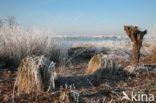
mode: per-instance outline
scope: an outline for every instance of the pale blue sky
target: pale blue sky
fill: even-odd
[[[123,25],[130,24],[135,24],[141,27],[142,28],[146,28],[148,29],[153,28],[156,24],[156,0],[0,0],[0,16],[4,17],[9,16],[15,16],[20,24],[29,27],[35,26],[49,28],[55,31],[62,32],[69,32],[90,33],[123,33]]]

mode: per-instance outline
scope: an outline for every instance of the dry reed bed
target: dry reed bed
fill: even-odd
[[[60,62],[63,55],[61,52],[63,52],[63,50],[61,50],[62,44],[53,38],[54,34],[51,32],[46,31],[34,28],[30,29],[25,29],[21,27],[12,28],[6,27],[2,27],[4,28],[0,28],[0,61],[5,63],[8,67],[9,65],[11,66],[13,65],[18,66],[18,65],[23,58],[29,55],[43,55],[49,58],[54,61],[59,62]]]

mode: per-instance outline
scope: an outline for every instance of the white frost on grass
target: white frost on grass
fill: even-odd
[[[78,93],[78,89],[77,91],[74,85],[75,84],[69,85],[65,84],[65,89],[68,89],[70,91],[71,95],[76,103],[80,102],[79,101],[79,98],[80,94]]]
[[[13,101],[14,103],[14,98],[15,88],[17,85],[18,93],[17,91],[18,95],[22,93],[28,93],[28,94],[35,91],[43,92],[47,92],[53,89],[55,89],[55,81],[54,81],[56,76],[55,69],[55,63],[50,61],[49,59],[44,57],[45,56],[35,56],[31,57],[29,56],[25,58],[24,58],[21,63],[18,69],[16,80],[14,84],[13,93]]]
[[[148,72],[153,69],[150,67],[145,66],[143,65],[139,65],[135,67],[134,67],[130,65],[128,66],[123,69],[124,71],[129,73],[132,74],[138,74],[142,72]]]
[[[39,55],[43,55],[47,56],[51,58],[52,57],[61,58],[55,56],[61,56],[63,55],[59,52],[63,52],[62,46],[62,42],[58,42],[57,40],[52,37],[54,37],[54,33],[50,31],[41,30],[36,28],[27,29],[22,27],[17,26],[16,28],[12,28],[6,27],[0,28],[0,58],[4,60],[5,59],[11,59],[17,63],[18,64],[22,58],[28,55],[33,55],[31,54]]]

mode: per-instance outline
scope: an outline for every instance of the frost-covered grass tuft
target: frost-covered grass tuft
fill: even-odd
[[[115,75],[118,70],[118,67],[116,65],[114,60],[112,56],[105,55],[101,54],[97,55],[96,55],[92,57],[89,63],[88,67],[86,71],[86,73],[89,77],[92,83],[93,82],[95,84],[96,84],[100,83],[101,79],[105,77],[112,78],[113,76],[114,75]]]
[[[0,61],[4,61],[7,66],[11,65],[17,66],[23,58],[29,55],[43,55],[49,58],[55,62],[59,62],[62,55],[61,52],[62,52],[61,48],[62,44],[53,38],[53,32],[51,32],[34,28],[28,29],[26,29],[22,27],[11,28],[7,27],[2,27],[4,28],[0,28]]]
[[[17,76],[15,84],[15,87],[17,84],[18,90],[19,93],[25,92],[23,93],[30,93],[36,91],[42,92],[44,91],[48,91],[55,88],[55,84],[54,80],[56,76],[55,75],[55,64],[48,59],[43,56],[27,56],[29,57],[25,57],[20,64],[19,68],[18,69]]]

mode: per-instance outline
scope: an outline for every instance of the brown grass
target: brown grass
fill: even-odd
[[[31,64],[34,62],[30,62],[29,58],[24,58],[19,67],[18,74],[17,75],[18,81],[17,79],[18,83],[18,86],[19,92],[23,92],[28,93],[29,89],[34,88],[35,88],[34,80],[34,76],[33,78],[32,75],[28,73],[29,69],[33,67],[31,66],[35,64]]]
[[[100,56],[96,55],[92,57],[89,62],[88,67],[86,71],[86,74],[91,74],[98,70],[99,66]]]
[[[150,64],[156,64],[156,49],[153,49],[151,53],[152,54],[150,54],[147,56],[141,58],[140,63],[143,64],[149,65]]]
[[[101,82],[100,85],[96,86],[87,85],[87,88],[86,86],[82,86],[78,87],[76,85],[76,89],[80,95],[79,102],[80,103],[110,103],[123,103],[123,102],[127,103],[131,102],[130,101],[123,100],[122,102],[120,98],[123,96],[122,91],[125,91],[128,95],[130,91],[139,91],[143,90],[143,92],[148,92],[149,94],[153,93],[152,94],[156,95],[155,89],[156,87],[156,75],[155,73],[151,73],[145,72],[146,73],[142,73],[134,77],[126,78],[128,79],[123,79],[124,77],[122,76],[116,80],[112,80],[111,78],[104,79],[100,79],[102,80],[102,84]],[[71,97],[70,95],[70,91],[68,89],[64,89],[64,87],[62,90],[58,90],[52,93],[38,93],[40,94],[35,93],[25,94],[21,94],[19,97],[15,91],[15,103],[27,103],[31,102],[36,103],[60,103],[64,102],[66,103],[68,101],[65,97],[66,95],[66,98],[68,97],[70,103],[75,103]],[[13,87],[15,80],[17,72],[15,71],[12,72],[7,70],[5,71],[0,70],[0,91],[1,89],[0,96],[0,100],[1,102],[10,103],[12,102],[12,97]],[[77,67],[73,67],[73,69],[72,69],[68,67],[66,71],[70,72],[70,73],[74,78],[75,74],[73,72],[76,68]],[[77,81],[75,82],[81,82],[80,84],[82,85],[89,82],[85,81],[87,80],[83,81],[82,79],[76,79]],[[78,73],[82,73],[83,76],[83,73],[84,69],[79,70],[81,71],[76,71],[78,75]],[[71,80],[69,79],[67,79],[67,82]]]
[[[18,69],[17,76],[15,84],[16,87],[16,84],[18,88],[18,92],[21,93],[28,93],[28,94],[32,92],[37,92],[48,91],[50,89],[55,87],[54,80],[54,71],[55,73],[54,68],[55,70],[53,63],[54,62],[52,62],[48,59],[42,56],[41,57],[35,56],[29,56],[25,58],[24,58],[21,63]]]

